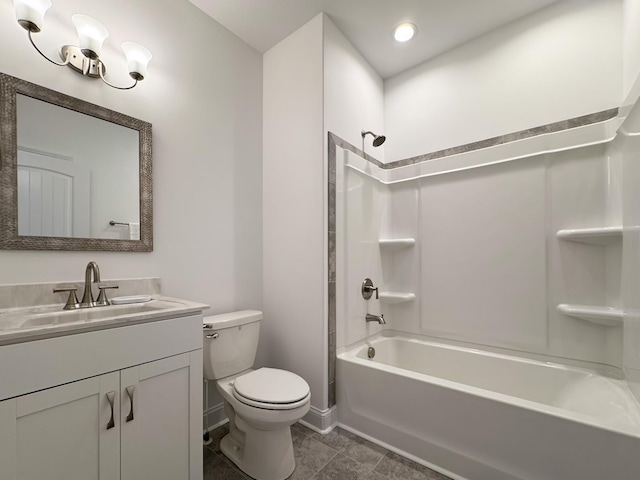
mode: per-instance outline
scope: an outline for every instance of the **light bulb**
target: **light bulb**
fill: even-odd
[[[148,65],[152,57],[151,53],[147,48],[137,43],[128,41],[122,43],[122,48],[126,56],[130,76],[136,80],[141,80],[145,78],[147,74]]]
[[[21,26],[27,30],[34,32],[38,32],[42,29],[44,15],[51,6],[51,0],[14,0],[14,5],[16,17]]]
[[[417,28],[414,24],[410,23],[404,23],[397,26],[394,31],[394,37],[396,41],[401,42],[406,42],[413,38],[417,30]]]
[[[85,56],[94,59],[99,58],[103,44],[109,34],[108,30],[100,22],[89,16],[80,14],[73,14],[72,21],[76,27],[79,39],[79,46]]]

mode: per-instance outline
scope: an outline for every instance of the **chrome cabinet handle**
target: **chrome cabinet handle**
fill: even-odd
[[[219,333],[218,332],[215,332],[215,333],[204,336],[208,339],[217,339],[219,337]]]
[[[134,414],[133,410],[134,400],[134,386],[128,386],[130,387],[126,387],[126,391],[129,398],[130,404],[130,411],[127,417],[126,418],[126,422],[129,422],[134,420]]]
[[[108,430],[112,428],[114,428],[115,424],[114,419],[114,403],[115,393],[116,392],[113,391],[106,393],[106,397],[111,409],[111,416],[106,428]]]

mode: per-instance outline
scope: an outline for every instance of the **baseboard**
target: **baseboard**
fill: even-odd
[[[319,433],[324,434],[329,433],[337,424],[337,408],[334,406],[326,410],[321,410],[312,406],[307,414],[300,421],[301,424]]]
[[[228,422],[228,419],[224,410],[224,404],[220,403],[211,407],[204,412],[203,413],[203,433],[207,431],[212,431]],[[208,428],[206,427],[208,419]]]

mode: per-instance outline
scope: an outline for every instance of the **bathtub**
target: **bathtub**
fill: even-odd
[[[640,407],[628,388],[625,381],[587,369],[460,347],[386,331],[382,335],[339,353],[337,360],[337,388],[338,422],[344,427],[455,478],[475,480],[523,479],[568,480],[640,479]],[[369,359],[367,353],[369,345],[375,348],[375,356]]]

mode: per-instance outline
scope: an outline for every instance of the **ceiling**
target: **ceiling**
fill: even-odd
[[[559,0],[189,0],[195,5],[259,52],[265,52],[321,12],[325,12],[380,75],[387,78],[436,56],[454,47],[542,8]],[[418,26],[418,33],[413,40],[404,44],[399,44],[393,40],[393,29],[397,24],[410,21]]]

